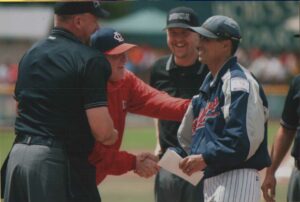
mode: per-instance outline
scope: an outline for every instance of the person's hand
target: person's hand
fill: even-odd
[[[140,176],[143,177],[148,178],[156,174],[159,169],[158,164],[157,166],[158,157],[157,157],[150,153],[140,153],[142,154],[138,154],[136,158],[136,168],[134,172]]]
[[[190,176],[191,175],[195,172],[203,170],[207,165],[204,160],[201,154],[199,155],[192,155],[188,156],[181,160],[179,164],[179,168],[186,174]]]
[[[263,191],[263,196],[266,202],[275,202],[275,195],[276,183],[276,179],[274,174],[267,172],[263,183],[261,187],[262,193]]]

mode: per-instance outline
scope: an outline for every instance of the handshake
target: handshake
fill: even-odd
[[[157,164],[157,163],[159,159],[158,157],[148,152],[144,152],[139,154],[136,156],[136,168],[134,171],[135,173],[141,177],[149,178],[150,177],[157,173],[160,168]]]

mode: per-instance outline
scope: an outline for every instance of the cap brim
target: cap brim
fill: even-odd
[[[136,47],[136,45],[127,43],[124,43],[110,50],[105,52],[106,55],[115,55],[123,53],[131,49],[132,48]]]
[[[106,18],[110,16],[110,12],[102,8],[100,8],[91,13],[93,14],[99,18]]]
[[[165,30],[169,28],[180,28],[189,29],[192,27],[188,25],[183,23],[171,23],[167,25],[164,29]]]
[[[213,38],[215,39],[219,37],[213,33],[202,27],[191,27],[192,30],[196,32],[205,37],[209,38]]]

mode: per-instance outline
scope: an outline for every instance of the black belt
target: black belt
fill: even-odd
[[[25,135],[17,135],[15,141],[15,143],[31,145],[40,145],[52,147],[59,148],[63,148],[64,146],[63,142],[52,137],[41,136]]]

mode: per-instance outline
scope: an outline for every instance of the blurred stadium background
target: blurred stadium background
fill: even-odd
[[[100,20],[101,26],[110,26],[121,32],[128,42],[136,43],[140,46],[128,55],[129,61],[126,67],[148,83],[151,65],[158,57],[169,53],[166,42],[166,36],[163,30],[168,10],[177,6],[187,6],[192,8],[198,13],[201,23],[210,16],[218,14],[230,16],[236,20],[241,26],[243,38],[240,48],[237,53],[240,61],[245,67],[250,69],[262,83],[267,94],[270,107],[270,119],[272,120],[269,132],[270,144],[279,125],[278,123],[291,78],[300,72],[300,42],[294,39],[293,35],[299,32],[299,17],[300,1],[259,1],[231,2],[221,1],[217,2],[173,1],[119,1],[103,2],[103,6],[112,13],[108,20]],[[13,127],[15,116],[15,103],[13,97],[13,91],[18,69],[18,63],[23,54],[34,42],[47,36],[53,25],[53,18],[52,3],[7,3],[0,3],[0,160],[1,164],[9,149],[13,138]],[[139,178],[130,173],[120,177],[108,177],[99,188],[104,201],[128,201],[132,202],[139,201],[149,202],[154,200],[153,193],[153,178],[147,180]],[[127,121],[127,128],[123,148],[135,152],[143,150],[153,151],[155,142],[153,123],[152,119],[133,115],[129,115]],[[283,171],[284,175],[278,187],[279,193],[277,201],[285,201],[286,186],[290,170],[284,167]],[[291,163],[288,157],[286,162]]]

